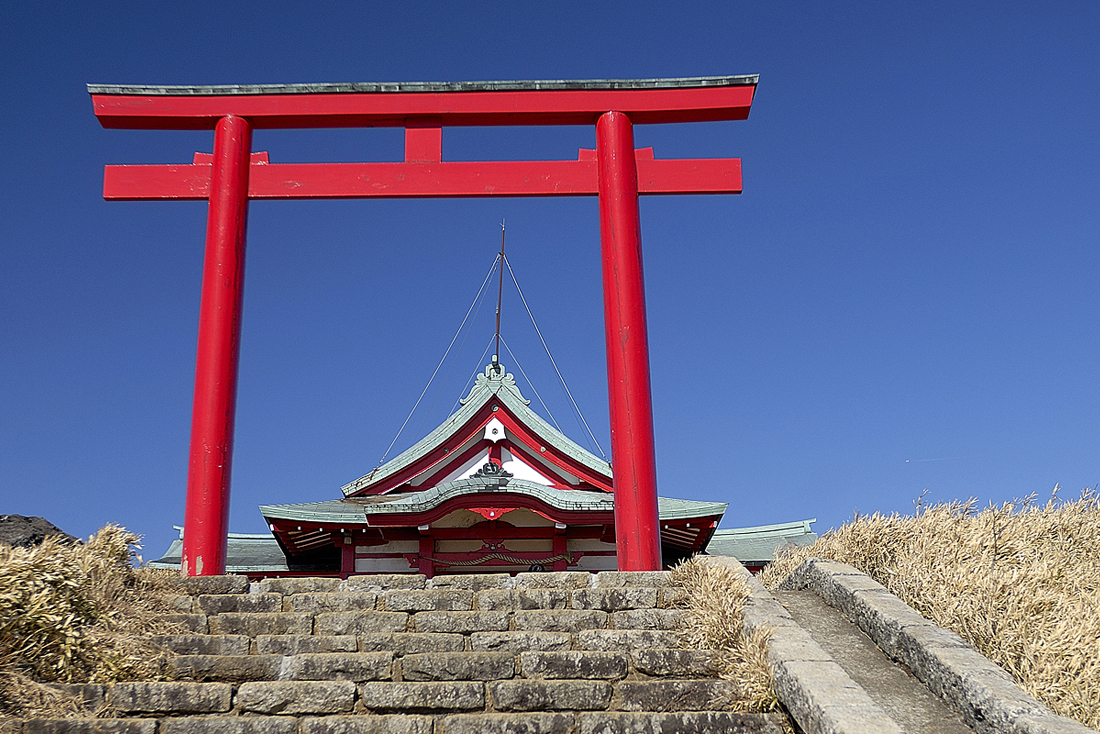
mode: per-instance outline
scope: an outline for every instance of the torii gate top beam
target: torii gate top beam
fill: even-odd
[[[248,118],[254,129],[367,127],[407,127],[418,122],[439,126],[594,125],[599,116],[612,109],[624,113],[636,124],[742,120],[748,117],[759,75],[632,80],[371,83],[197,86],[158,86],[88,85],[97,117],[104,128],[131,129],[214,129],[219,119],[231,114]]]

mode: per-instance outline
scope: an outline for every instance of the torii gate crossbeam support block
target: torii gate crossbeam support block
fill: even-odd
[[[618,565],[621,570],[658,570],[661,566],[648,349],[638,206],[639,194],[741,193],[740,159],[656,160],[650,150],[634,150],[633,124],[744,120],[751,109],[757,76],[675,79],[519,82],[279,85],[208,87],[132,87],[88,85],[96,115],[106,129],[215,129],[214,154],[197,154],[192,165],[106,166],[103,196],[109,200],[163,200],[208,199],[209,203],[181,573],[188,576],[224,574],[227,534],[248,199],[560,196],[597,195],[599,200]],[[405,162],[399,163],[270,164],[266,153],[250,153],[253,128],[405,127]],[[443,126],[570,125],[595,125],[596,151],[581,151],[577,161],[442,162]]]

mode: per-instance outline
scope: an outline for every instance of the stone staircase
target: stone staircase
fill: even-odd
[[[69,686],[90,714],[86,719],[31,720],[21,723],[21,734],[74,734],[86,732],[247,734],[253,732],[284,734],[671,734],[675,732],[782,732],[778,715],[732,713],[728,708],[738,694],[735,684],[714,677],[715,652],[680,648],[680,631],[687,613],[679,608],[685,592],[668,584],[668,573],[567,572],[444,576],[428,579],[418,575],[360,576],[345,580],[316,578],[270,579],[250,585],[242,576],[185,579],[172,616],[188,632],[156,639],[175,655],[167,659],[168,681]]]

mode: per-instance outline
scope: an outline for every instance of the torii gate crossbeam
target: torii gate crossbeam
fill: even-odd
[[[638,195],[663,194],[741,193],[740,159],[656,160],[651,149],[634,150],[633,125],[747,119],[758,79],[755,75],[674,79],[511,82],[348,84],[169,87],[88,85],[96,115],[105,129],[214,129],[214,154],[197,153],[191,165],[106,166],[103,196],[109,200],[209,200],[181,573],[188,575],[224,574],[239,348],[248,199],[471,197],[598,195],[599,203],[618,564],[621,570],[658,570],[661,566],[650,382],[638,204]],[[266,153],[251,153],[253,128],[405,127],[404,163],[271,164]],[[576,161],[443,162],[443,126],[595,125],[596,150],[581,150]]]

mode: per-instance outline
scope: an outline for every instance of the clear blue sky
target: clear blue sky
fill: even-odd
[[[1100,303],[1100,3],[798,2],[677,4],[524,3],[21,3],[7,7],[0,28],[2,171],[0,194],[0,513],[42,515],[78,536],[114,520],[148,537],[147,558],[160,556],[182,521],[205,215],[202,203],[106,203],[101,198],[103,164],[184,162],[213,145],[210,132],[103,131],[94,119],[85,83],[175,84],[654,77],[759,73],[757,99],[749,121],[637,128],[637,142],[664,157],[742,157],[743,196],[646,198],[641,204],[660,490],[664,495],[731,502],[727,528],[817,517],[820,532],[861,512],[907,510],[925,488],[932,502],[975,496],[983,503],[1064,487],[1067,495],[1100,482]],[[606,451],[607,412],[596,200],[265,202],[251,205],[231,525],[236,532],[263,531],[257,504],[336,499],[340,486],[374,467],[418,396],[495,256],[501,218],[507,218],[510,258],[559,365]],[[570,158],[595,142],[591,128],[445,130],[445,159]],[[257,132],[253,146],[279,161],[400,160],[400,130]],[[584,438],[513,292],[505,291],[504,336],[567,434]],[[445,417],[493,331],[489,302],[446,378],[435,384],[395,449],[402,449]]]

